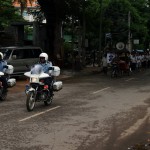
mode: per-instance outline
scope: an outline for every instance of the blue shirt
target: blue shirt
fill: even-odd
[[[50,74],[49,73],[49,67],[52,67],[52,62],[47,61],[46,63],[38,63],[42,66],[44,73]]]
[[[6,67],[7,63],[5,60],[1,60],[0,63],[0,70],[1,72],[5,72],[6,68],[4,68],[5,65]]]

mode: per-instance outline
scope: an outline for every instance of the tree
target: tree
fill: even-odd
[[[41,9],[43,12],[47,22],[46,21],[47,33],[47,37],[48,49],[46,50],[49,54],[51,56],[54,58],[58,55],[56,54],[60,54],[61,46],[62,43],[60,42],[62,41],[61,37],[61,33],[62,21],[66,19],[67,18],[76,18],[77,15],[78,17],[77,19],[79,19],[79,15],[80,11],[82,6],[79,1],[73,0],[38,0],[38,2],[41,7]]]
[[[87,28],[87,32],[89,32],[85,34],[91,37],[91,42],[94,39],[98,39],[99,33],[100,11],[100,7],[99,0],[88,0],[85,8],[85,0],[79,0],[81,1],[73,0],[37,0],[46,19],[47,37],[47,47],[45,50],[49,55],[50,57],[55,58],[60,51],[61,47],[61,33],[62,21],[66,21],[66,18],[78,20],[83,27],[83,13],[85,13],[85,19],[89,21],[86,22]],[[127,42],[128,28],[128,13],[130,10],[132,19],[131,22],[131,30],[134,36],[142,37],[142,42],[147,38],[149,26],[148,28],[149,10],[149,0],[138,0],[134,1],[124,0],[103,0],[102,15],[102,22],[103,26],[102,31],[102,37],[104,37],[105,33],[109,32],[113,33],[114,40],[122,40],[126,43]],[[20,0],[20,2],[27,1],[25,0]],[[102,38],[104,43],[105,38]],[[121,36],[114,36],[119,35]],[[97,44],[92,44],[95,45]]]
[[[131,3],[134,7],[136,11],[136,12],[138,15],[138,20],[137,17],[133,17],[133,38],[139,39],[140,40],[140,44],[143,49],[147,49],[149,46],[150,35],[149,34],[150,29],[149,22],[150,18],[149,20],[150,12],[150,1],[148,0],[139,0],[135,1],[131,1]]]
[[[127,43],[129,27],[128,26],[129,21],[128,23],[129,16],[128,15],[130,11],[131,17],[131,23],[130,28],[132,35],[133,38],[137,38],[140,39],[140,40],[143,44],[146,38],[147,40],[148,29],[147,22],[149,18],[149,14],[148,9],[149,11],[149,5],[147,0],[138,0],[134,1],[124,0],[113,0],[109,2],[105,10],[104,16],[105,14],[105,18],[103,21],[105,22],[105,26],[104,31],[113,33],[112,34],[112,37],[114,42],[122,41],[125,43]]]
[[[16,10],[12,5],[12,1],[10,0],[4,0],[6,1],[0,0],[0,30],[4,30],[7,26],[8,28],[8,25],[15,20],[18,21],[16,20],[20,20],[22,19],[18,14],[17,8]]]
[[[61,47],[61,40],[62,42],[61,35],[61,31],[62,21],[65,17],[66,15],[65,11],[68,13],[70,13],[72,8],[74,8],[73,5],[77,3],[75,0],[37,0],[40,6],[41,11],[43,12],[46,19],[46,28],[47,32],[46,38],[47,36],[47,42],[46,40],[47,45],[45,50],[49,55],[51,59],[54,59],[60,51]],[[14,2],[19,2],[21,5],[21,9],[24,10],[25,6],[26,8],[27,0],[14,0]],[[29,1],[32,3],[32,0]]]

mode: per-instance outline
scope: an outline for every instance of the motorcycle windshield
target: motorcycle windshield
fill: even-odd
[[[38,75],[44,72],[43,71],[43,70],[41,65],[39,64],[35,65],[31,68],[31,74],[35,74]]]

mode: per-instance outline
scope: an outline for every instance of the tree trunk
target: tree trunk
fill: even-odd
[[[42,10],[44,13],[46,20],[46,26],[47,34],[46,43],[47,47],[44,51],[48,53],[50,60],[52,60],[55,64],[57,61],[57,56],[62,55],[60,54],[61,48],[61,19],[62,11],[61,13],[62,8],[61,7],[62,3],[61,1],[63,0],[38,0],[39,4],[40,5]]]

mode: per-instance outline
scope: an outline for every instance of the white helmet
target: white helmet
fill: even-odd
[[[41,53],[39,56],[39,58],[42,57],[46,58],[45,59],[46,62],[48,60],[48,56],[47,53]]]
[[[3,53],[0,52],[1,59],[3,59]]]

